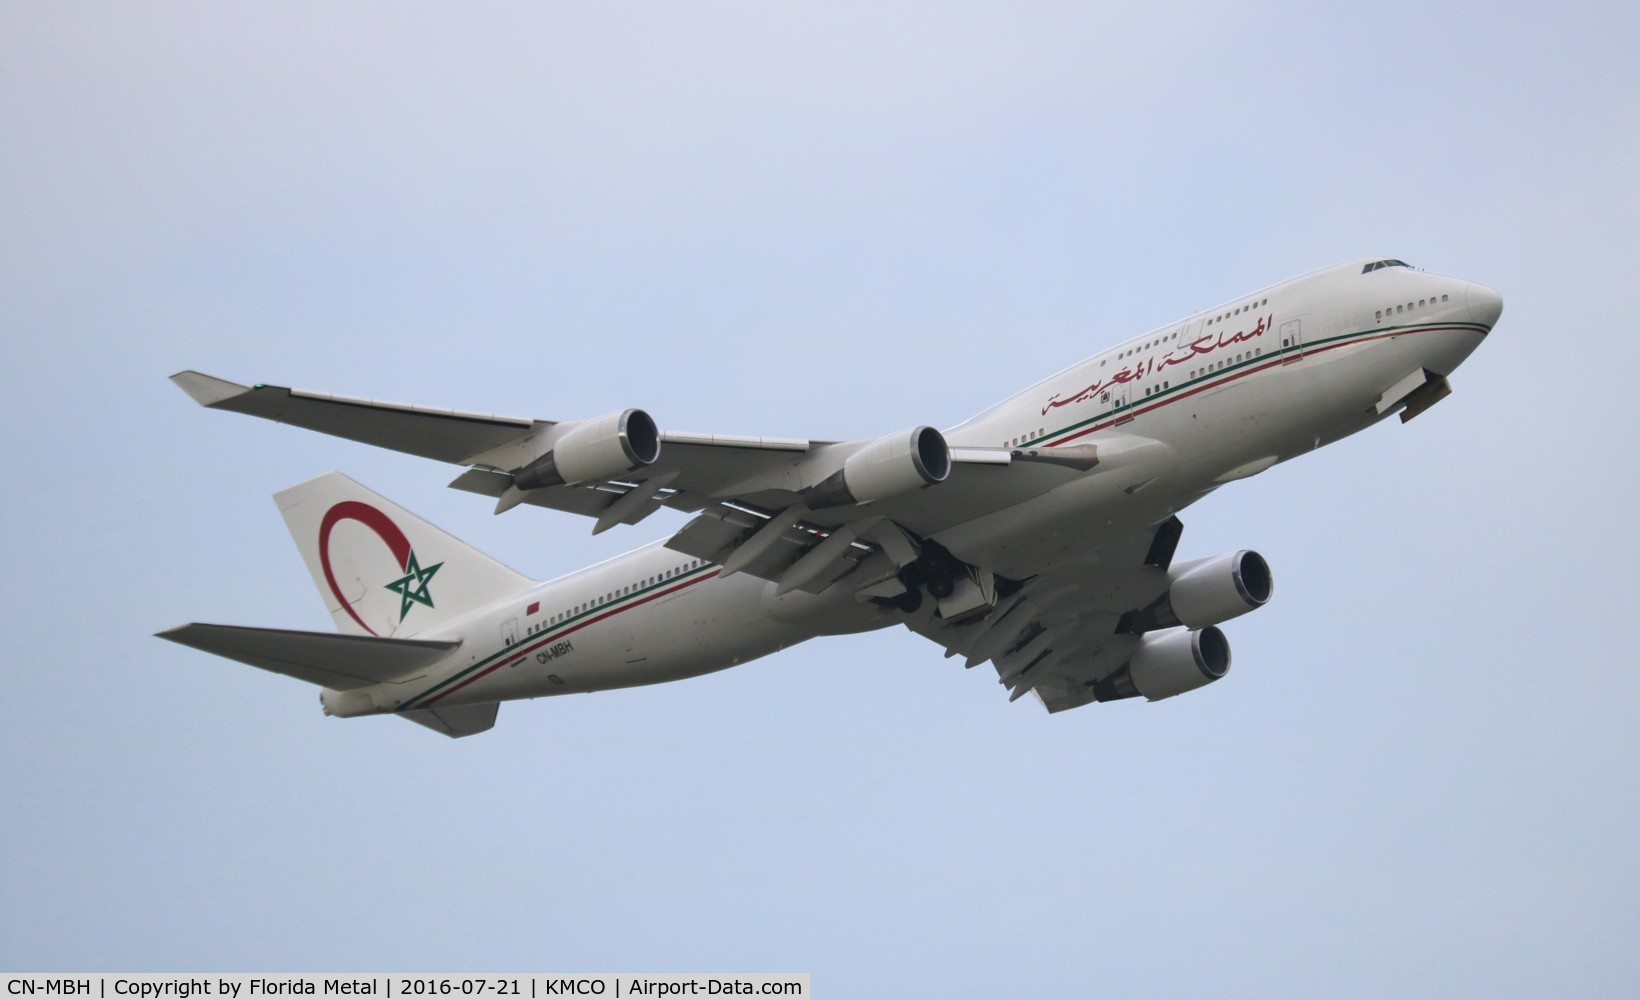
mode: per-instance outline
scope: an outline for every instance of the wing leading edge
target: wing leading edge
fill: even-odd
[[[171,380],[203,406],[260,417],[384,448],[453,463],[468,464],[483,455],[531,437],[548,422],[421,407],[303,391],[268,385],[245,386],[189,370],[172,375]]]
[[[884,456],[896,435],[874,441],[838,442],[668,432],[658,434],[658,449],[638,468],[615,449],[630,443],[601,429],[627,426],[628,411],[588,421],[535,420],[405,405],[263,385],[246,386],[188,370],[171,378],[202,406],[252,415],[406,453],[469,466],[450,486],[497,499],[497,513],[521,503],[592,517],[595,532],[643,520],[664,506],[696,515],[668,543],[671,548],[795,589],[819,592],[845,577],[862,592],[884,585],[907,564],[902,538],[909,537],[912,556],[919,542],[954,524],[1011,506],[1052,489],[1098,463],[1093,446],[1025,452],[986,448],[950,448],[945,474],[857,499],[836,484],[852,462]],[[860,483],[876,488],[896,470],[864,460]],[[863,575],[855,570],[870,560],[875,569]],[[869,559],[888,545],[888,559]]]

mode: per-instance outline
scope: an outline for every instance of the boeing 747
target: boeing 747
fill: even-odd
[[[1033,693],[1050,712],[1135,697],[1160,701],[1223,678],[1231,659],[1220,624],[1265,605],[1274,590],[1270,566],[1250,549],[1179,561],[1180,511],[1215,490],[1397,415],[1407,422],[1447,396],[1449,375],[1486,337],[1501,316],[1501,296],[1482,285],[1375,258],[1337,265],[1271,286],[1149,332],[1056,374],[943,432],[928,424],[865,440],[836,442],[666,432],[642,409],[576,421],[518,419],[375,402],[181,372],[172,379],[201,405],[273,420],[465,467],[450,486],[492,499],[498,513],[526,504],[593,518],[593,532],[639,523],[664,508],[691,516],[670,537],[548,583],[528,579],[336,472],[276,494],[277,503],[338,630],[330,633],[192,623],[160,633],[161,637],[321,686],[324,712],[337,717],[396,714],[456,738],[492,728],[501,701],[661,683],[725,669],[816,637],[906,625],[970,667],[989,661],[1012,700]]]

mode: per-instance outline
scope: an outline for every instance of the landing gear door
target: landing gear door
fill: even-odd
[[[1283,364],[1289,364],[1298,360],[1302,357],[1302,339],[1301,320],[1293,319],[1281,324],[1278,331]]]

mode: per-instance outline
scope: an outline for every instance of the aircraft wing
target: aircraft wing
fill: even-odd
[[[947,657],[962,657],[968,668],[990,660],[1012,700],[1034,691],[1050,713],[1078,707],[1096,700],[1092,687],[1127,664],[1140,643],[1140,636],[1126,629],[1132,612],[1149,604],[1167,589],[1167,571],[1182,530],[1181,521],[1174,517],[1087,554],[1084,558],[1025,581],[1018,589],[998,601],[996,612],[978,621],[952,624],[930,614],[920,615],[907,624],[915,631],[945,647]]]
[[[551,421],[438,409],[260,385],[247,386],[187,370],[171,379],[203,406],[257,416],[361,442],[468,467],[450,486],[495,498],[497,514],[522,503],[592,517],[594,533],[643,520],[664,506],[696,515],[667,542],[675,550],[723,564],[725,575],[741,572],[779,582],[782,589],[819,593],[844,577],[866,596],[893,597],[898,591],[892,579],[915,558],[919,542],[953,526],[1024,503],[1098,466],[1121,468],[1156,449],[1158,442],[1108,436],[1096,445],[1020,450],[946,446],[943,437],[926,426],[876,440],[841,442],[659,431],[647,415],[634,409],[585,421]],[[929,433],[949,458],[948,473],[929,482],[905,479]]]
[[[203,406],[251,415],[381,447],[504,475],[510,486],[510,474],[551,451],[560,430],[573,429],[574,423],[438,409],[259,384],[248,386],[192,371],[172,375],[172,381]],[[642,470],[642,477],[606,478],[527,491],[517,502],[595,516],[640,482],[649,484],[662,504],[695,511],[715,500],[738,495],[741,486],[783,483],[782,471],[821,443],[802,440],[674,433],[663,435],[661,461]],[[631,503],[606,525],[636,522],[660,505]],[[476,492],[490,492],[491,478],[459,478],[453,486]],[[492,491],[500,497],[505,487]]]
[[[256,416],[381,447],[457,464],[534,433],[541,421],[441,410],[264,385],[245,386],[189,370],[173,375],[171,380],[203,406]]]

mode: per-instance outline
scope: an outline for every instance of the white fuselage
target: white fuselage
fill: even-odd
[[[1093,470],[1012,508],[954,524],[934,537],[956,557],[1002,574],[1036,572],[1165,518],[1219,486],[1359,431],[1389,414],[1384,394],[1420,370],[1445,377],[1479,345],[1499,313],[1496,293],[1469,282],[1393,265],[1364,272],[1359,260],[1299,277],[1159,328],[1052,376],[945,432],[952,447],[1028,449],[1098,442],[1103,454],[1126,455],[1120,478]],[[775,598],[775,585],[744,573],[720,579],[719,566],[666,549],[658,542],[536,588],[423,637],[461,639],[460,651],[415,680],[376,686],[349,698],[348,714],[499,701],[660,683],[731,667],[820,635],[860,631],[896,624],[902,617],[876,604],[856,602],[849,587],[835,587],[819,598],[798,592]]]

